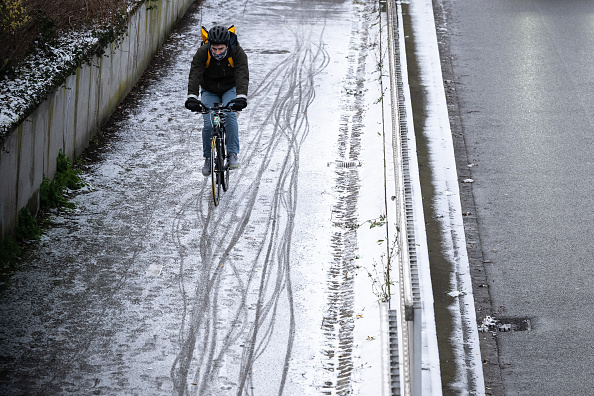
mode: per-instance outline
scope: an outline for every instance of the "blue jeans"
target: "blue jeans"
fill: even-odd
[[[232,153],[239,154],[238,124],[235,112],[227,112],[225,115],[225,125],[227,140],[227,149],[228,153]],[[201,102],[208,107],[213,107],[215,103],[227,104],[231,100],[236,98],[236,88],[234,87],[220,95],[204,90],[201,91]],[[213,127],[213,118],[212,114],[203,114],[204,126],[202,131],[203,147],[203,154],[206,159],[211,156],[211,138]]]

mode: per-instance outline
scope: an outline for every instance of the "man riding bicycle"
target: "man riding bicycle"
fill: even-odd
[[[207,42],[198,49],[192,61],[189,75],[188,94],[185,107],[191,111],[200,112],[204,111],[204,106],[213,107],[215,103],[230,104],[233,111],[240,111],[247,106],[247,96],[249,80],[248,59],[244,51],[238,43],[237,36],[226,28],[222,26],[214,26],[208,31]],[[235,112],[229,112],[226,116],[227,149],[229,154],[228,161],[229,168],[239,168],[239,142],[237,118]],[[204,162],[202,170],[204,176],[210,176],[211,135],[213,128],[212,114],[205,113],[204,118],[204,125],[202,133]]]

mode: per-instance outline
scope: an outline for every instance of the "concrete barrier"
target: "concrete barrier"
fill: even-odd
[[[80,67],[23,122],[9,133],[0,151],[0,241],[9,233],[16,229],[18,212],[24,207],[28,207],[35,214],[39,207],[39,189],[44,177],[52,178],[56,170],[56,159],[60,151],[72,158],[81,154],[102,124],[107,121],[118,105],[129,92],[167,38],[171,30],[195,0],[150,0],[141,5],[129,19],[126,35],[109,44],[103,56],[93,58],[91,62]]]

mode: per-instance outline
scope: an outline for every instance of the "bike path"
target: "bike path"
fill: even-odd
[[[53,214],[54,225],[24,260],[21,268],[4,287],[0,312],[0,389],[3,394],[299,394],[342,393],[377,394],[381,385],[377,297],[373,292],[376,265],[382,262],[384,227],[368,227],[385,211],[381,188],[382,162],[377,153],[382,147],[377,63],[378,5],[370,2],[233,2],[208,1],[194,8],[157,56],[156,60],[98,137],[98,144],[85,154],[85,180],[90,187],[72,197],[78,209]],[[183,109],[190,61],[200,40],[200,25],[236,24],[240,40],[250,60],[251,76],[249,106],[239,117],[242,167],[231,175],[231,186],[215,209],[210,196],[210,184],[201,174],[200,117]],[[271,41],[271,20],[276,28]]]

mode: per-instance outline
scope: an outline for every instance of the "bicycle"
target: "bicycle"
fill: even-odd
[[[204,106],[203,114],[213,114],[213,128],[211,136],[211,147],[210,166],[212,186],[212,193],[214,205],[219,206],[221,187],[223,191],[227,191],[229,184],[229,167],[227,162],[225,161],[228,156],[226,146],[225,113],[233,111],[228,104],[224,106],[219,103],[215,103],[213,107]]]

